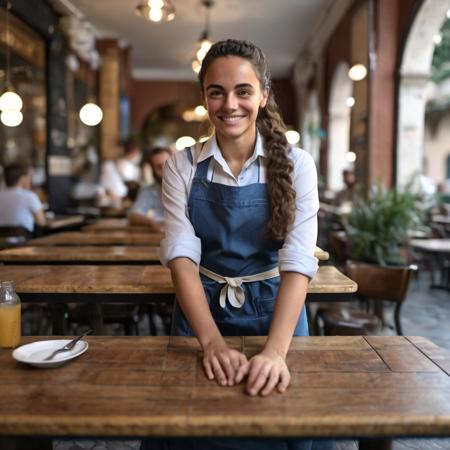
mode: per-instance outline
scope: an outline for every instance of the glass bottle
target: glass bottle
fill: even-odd
[[[15,293],[15,287],[13,281],[2,281],[0,287],[0,348],[12,348],[17,346],[20,344],[21,334],[21,304],[19,296]]]

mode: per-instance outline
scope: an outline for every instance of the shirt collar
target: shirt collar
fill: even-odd
[[[223,161],[223,157],[217,142],[216,136],[214,133],[204,144],[197,161],[199,163],[212,156],[212,157],[218,161]],[[250,164],[256,160],[258,156],[266,157],[266,151],[264,147],[264,142],[262,137],[259,131],[257,131],[256,140],[254,151],[252,155],[247,162]]]

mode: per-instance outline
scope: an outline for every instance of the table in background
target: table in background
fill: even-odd
[[[267,398],[246,396],[243,384],[231,387],[221,387],[206,378],[201,367],[200,348],[195,338],[177,337],[88,337],[89,350],[63,367],[50,370],[32,369],[11,359],[10,350],[0,350],[0,436],[45,436],[64,438],[110,437],[115,438],[145,437],[214,436],[240,437],[361,438],[361,448],[389,449],[390,437],[433,437],[450,436],[450,354],[422,337],[374,336],[294,337],[287,359],[292,378],[286,394],[273,394]],[[231,346],[243,352],[249,357],[261,349],[266,337],[237,337],[225,339]],[[23,343],[37,340],[42,338],[23,338]]]
[[[81,215],[61,216],[57,215],[55,217],[48,219],[46,224],[43,228],[48,231],[55,231],[67,228],[74,228],[81,227],[85,221],[85,216]]]
[[[106,219],[100,219],[93,223],[85,226],[81,229],[84,231],[91,232],[103,232],[118,231],[143,232],[156,232],[149,227],[142,225],[130,225],[127,218],[121,218],[123,219],[116,218],[110,218]]]
[[[40,245],[38,246],[26,246],[0,251],[0,262],[7,264],[107,264],[152,264],[159,263],[159,248],[154,246],[146,245],[142,245],[102,246],[100,250],[98,246],[89,246],[85,245],[71,246],[48,246]],[[328,253],[317,247],[314,255],[320,260],[326,260],[330,257]]]
[[[28,241],[28,244],[33,246],[38,245],[95,245],[99,246],[108,245],[158,245],[163,236],[161,233],[129,233],[126,231],[117,231],[101,233],[82,232],[63,232],[35,239]]]
[[[146,303],[166,301],[173,301],[174,287],[171,279],[170,270],[159,265],[109,266],[103,265],[30,265],[25,267],[17,265],[0,265],[0,279],[15,281],[16,291],[24,302],[48,303],[54,309],[54,334],[64,334],[64,306],[70,302],[91,303],[91,322],[97,334],[102,334],[101,303],[121,302]],[[322,266],[308,286],[307,301],[348,301],[357,289],[357,284],[337,270],[334,266]]]
[[[441,279],[439,284],[432,283],[431,287],[439,288],[447,290],[450,290],[450,239],[415,239],[410,242],[411,247],[417,251],[430,255],[433,259],[434,264],[436,264],[441,273]]]

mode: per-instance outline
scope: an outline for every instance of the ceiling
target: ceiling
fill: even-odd
[[[98,37],[114,37],[123,40],[132,47],[132,63],[133,75],[137,78],[160,79],[193,79],[195,76],[190,67],[194,54],[195,44],[204,27],[205,19],[205,10],[200,0],[172,0],[177,12],[176,20],[165,23],[153,23],[135,15],[133,11],[139,0],[64,0],[65,5],[70,4],[90,22],[96,27]],[[217,0],[211,11],[211,38],[215,41],[226,38],[248,39],[261,47],[268,57],[273,76],[277,78],[286,77],[290,75],[295,59],[320,24],[334,0]]]

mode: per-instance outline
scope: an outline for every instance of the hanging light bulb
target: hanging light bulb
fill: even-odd
[[[6,75],[5,88],[0,98],[0,111],[2,111],[2,123],[8,126],[17,126],[22,122],[23,116],[20,111],[23,107],[23,102],[20,96],[15,91],[10,80],[10,75],[11,71],[10,66],[10,49],[9,44],[10,40],[9,35],[9,11],[11,7],[11,3],[7,1],[6,8]]]
[[[172,21],[175,17],[175,13],[176,11],[170,0],[141,0],[138,4],[135,9],[135,14],[143,17],[148,20],[155,22]]]
[[[7,88],[0,97],[0,111],[6,111],[10,110],[19,111],[23,108],[23,102],[20,96],[11,88]]]
[[[362,64],[355,64],[349,69],[348,74],[349,78],[354,81],[358,81],[362,80],[366,77],[367,73],[367,68]]]
[[[196,58],[192,62],[192,68],[195,73],[199,73],[201,68],[201,64],[203,60],[213,43],[209,38],[210,9],[214,4],[214,0],[203,0],[203,5],[206,10],[205,23],[205,27],[200,36],[198,40],[196,55]]]
[[[90,102],[87,103],[81,108],[79,113],[80,119],[84,124],[90,126],[94,126],[98,125],[101,121],[103,117],[103,113],[100,107],[94,103]]]
[[[0,121],[6,126],[11,127],[15,127],[19,125],[23,120],[23,114],[18,110],[5,110],[1,112],[0,117]]]

